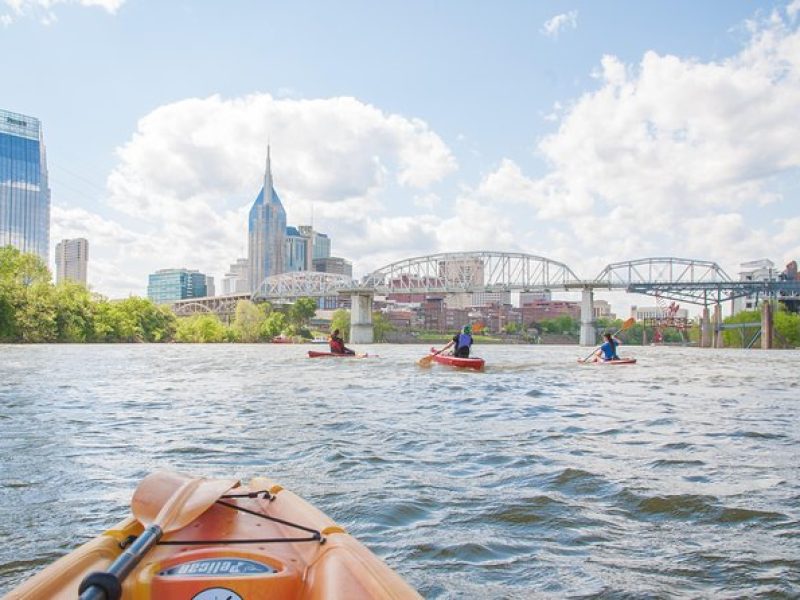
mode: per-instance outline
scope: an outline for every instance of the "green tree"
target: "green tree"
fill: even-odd
[[[287,327],[287,317],[282,313],[277,311],[273,311],[265,318],[261,325],[260,334],[260,338],[266,340],[271,340],[285,331]]]
[[[388,320],[382,312],[373,312],[372,316],[374,336],[374,341],[379,343],[386,341],[386,335],[394,329],[393,325]],[[348,331],[349,329],[349,318],[348,320]]]
[[[305,297],[296,300],[289,309],[287,315],[288,322],[294,327],[295,331],[303,330],[313,316],[316,314],[317,304],[313,298]]]
[[[236,336],[240,341],[248,343],[256,342],[260,340],[262,336],[262,327],[266,317],[264,310],[248,300],[242,300],[237,303],[234,320],[232,327],[236,332]]]
[[[58,337],[58,327],[56,319],[56,308],[53,287],[49,282],[37,282],[18,290],[15,320],[18,340],[27,343],[36,343],[55,342]]]
[[[333,313],[331,324],[331,330],[339,329],[341,335],[346,342],[349,341],[350,321],[350,312],[345,309],[338,309]]]
[[[795,348],[800,347],[800,315],[791,313],[782,308],[777,311],[774,315],[774,328],[779,341],[785,345]]]
[[[226,327],[215,314],[198,314],[190,317],[180,318],[177,321],[175,337],[176,342],[191,343],[217,343],[226,341],[227,337]]]
[[[757,333],[760,327],[761,315],[759,310],[753,311],[742,311],[723,320],[724,324],[736,324],[755,323],[759,324],[751,327],[743,327],[723,330],[723,342],[726,347],[743,347],[749,343]]]
[[[63,342],[84,342],[92,338],[94,330],[94,303],[90,292],[84,285],[69,281],[64,281],[54,288],[57,331],[57,340]]]
[[[37,255],[24,253],[11,246],[0,247],[0,340],[7,341],[43,340],[51,337],[50,323],[43,323],[41,328],[37,328],[35,321],[35,309],[45,301],[46,288],[50,286],[51,276],[44,262]],[[43,316],[46,322],[51,313],[48,309]],[[29,301],[34,304],[28,306]]]

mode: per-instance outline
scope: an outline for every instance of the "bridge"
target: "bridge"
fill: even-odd
[[[374,295],[395,293],[418,294],[529,291],[581,291],[581,345],[595,345],[595,326],[593,314],[594,290],[625,291],[704,306],[704,321],[711,305],[717,314],[723,301],[746,296],[774,297],[800,295],[800,281],[734,281],[716,262],[672,257],[652,257],[608,264],[594,278],[582,279],[564,263],[536,255],[491,251],[476,251],[432,254],[398,261],[371,272],[359,281],[337,274],[300,271],[280,274],[265,279],[253,294],[182,300],[174,305],[177,314],[191,314],[195,312],[213,312],[231,314],[241,298],[277,303],[292,302],[300,297],[329,298],[342,294],[351,295],[351,342],[369,344],[372,340],[371,309]]]

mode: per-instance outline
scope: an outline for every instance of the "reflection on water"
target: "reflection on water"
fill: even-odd
[[[136,484],[153,469],[170,468],[197,474],[242,477],[267,474],[324,510],[393,566],[427,598],[614,597],[795,597],[800,595],[800,479],[796,352],[726,351],[670,348],[632,348],[640,364],[614,367],[576,364],[583,351],[577,347],[485,346],[479,349],[488,366],[484,373],[418,368],[414,362],[427,351],[421,346],[370,346],[381,357],[358,360],[312,360],[304,357],[308,347],[289,345],[182,346],[168,345],[66,346],[0,346],[0,593],[123,517]]]

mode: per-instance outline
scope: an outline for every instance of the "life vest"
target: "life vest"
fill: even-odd
[[[456,344],[456,348],[469,347],[472,343],[472,337],[468,334],[460,333]]]
[[[331,337],[329,340],[329,346],[332,353],[344,353],[344,344],[342,340]]]

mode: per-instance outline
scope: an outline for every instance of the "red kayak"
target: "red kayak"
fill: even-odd
[[[328,352],[308,351],[308,358],[324,358],[328,357],[343,358],[365,358],[369,356],[367,353],[345,354],[341,354]]]
[[[477,357],[463,358],[442,354],[436,354],[437,350],[435,348],[431,348],[432,360],[437,363],[458,368],[462,368],[478,370],[483,370],[485,363],[484,359]]]
[[[578,362],[584,364],[612,365],[623,365],[636,364],[637,359],[631,358],[621,358],[619,359],[591,361],[593,360],[584,360],[578,359]]]

